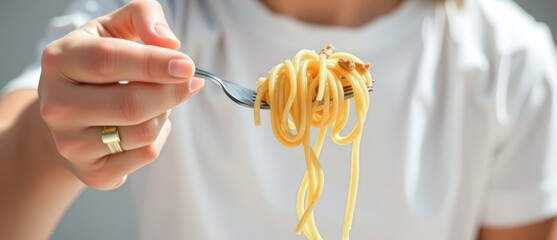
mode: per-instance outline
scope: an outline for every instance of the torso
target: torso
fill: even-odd
[[[495,136],[494,92],[487,77],[465,77],[488,74],[483,61],[462,62],[463,56],[470,50],[450,34],[450,23],[445,12],[431,4],[412,1],[405,3],[392,13],[369,24],[355,29],[315,27],[271,14],[250,0],[222,1],[189,1],[181,23],[173,23],[182,29],[182,50],[193,58],[197,67],[216,73],[226,79],[254,88],[257,77],[266,76],[271,67],[294,55],[299,50],[305,48],[318,50],[330,42],[340,51],[350,52],[372,63],[372,75],[376,82],[362,136],[360,182],[355,214],[350,236],[355,239],[473,239],[482,217],[482,205],[489,179]],[[254,127],[253,110],[233,104],[213,83],[207,83],[203,91],[190,100],[176,107],[172,114],[173,131],[159,160],[130,177],[130,182],[138,203],[140,236],[144,239],[303,239],[293,234],[297,219],[295,208],[297,191],[305,170],[304,154],[301,148],[286,148],[276,141],[271,130],[268,114],[262,114],[262,127]],[[325,189],[315,211],[317,225],[324,239],[340,239],[348,188],[351,146],[337,146],[327,138],[320,158],[325,176]]]

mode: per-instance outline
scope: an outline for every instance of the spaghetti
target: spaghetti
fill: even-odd
[[[260,126],[260,105],[263,100],[270,106],[272,128],[275,136],[284,146],[293,147],[302,144],[304,149],[307,169],[298,192],[297,203],[297,212],[299,221],[295,229],[296,234],[304,233],[308,239],[322,239],[316,225],[313,211],[323,190],[324,178],[323,172],[318,159],[328,127],[331,126],[331,137],[334,142],[340,145],[352,144],[352,151],[351,174],[345,216],[342,239],[348,240],[353,216],[359,176],[359,151],[362,129],[369,104],[369,94],[367,88],[372,86],[372,80],[369,71],[369,63],[364,63],[359,59],[351,54],[342,52],[333,53],[334,48],[330,44],[318,54],[309,50],[302,50],[297,53],[292,60],[286,60],[272,68],[267,78],[260,78],[257,82],[257,96],[255,101],[254,112],[255,124]],[[352,86],[354,103],[356,114],[356,122],[351,131],[345,137],[339,134],[347,125],[351,99],[344,100],[344,87]],[[310,131],[311,125],[319,129],[318,135],[313,148],[310,144]]]

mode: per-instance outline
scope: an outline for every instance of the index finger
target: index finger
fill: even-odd
[[[178,51],[156,46],[144,45],[134,42],[122,39],[112,38],[98,38],[90,36],[86,33],[77,31],[67,36],[68,43],[62,46],[63,49],[57,51],[61,56],[58,57],[59,64],[55,64],[63,74],[74,81],[82,83],[100,84],[113,83],[119,81],[137,81],[155,83],[178,83],[183,82],[189,79],[193,76],[195,69],[193,61],[186,55]],[[48,47],[44,52],[49,52]]]

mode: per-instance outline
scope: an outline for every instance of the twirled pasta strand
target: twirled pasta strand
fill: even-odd
[[[359,176],[359,150],[362,130],[369,104],[369,96],[367,88],[373,84],[368,68],[363,62],[352,54],[342,52],[332,53],[332,46],[329,46],[318,54],[309,50],[302,50],[297,53],[292,60],[287,60],[271,69],[268,77],[257,80],[257,95],[254,107],[254,117],[256,125],[260,125],[260,105],[263,100],[270,105],[272,130],[277,139],[285,146],[294,147],[302,144],[304,149],[307,169],[300,186],[297,199],[297,212],[299,221],[294,231],[299,234],[303,231],[308,239],[323,239],[317,229],[313,211],[323,191],[324,181],[323,171],[318,160],[328,127],[331,126],[331,137],[334,142],[340,145],[352,143],[351,175],[345,214],[342,239],[348,240],[354,212]],[[351,86],[353,90],[353,100],[355,108],[356,122],[351,131],[345,136],[341,136],[340,132],[346,127],[350,113],[350,99],[344,100],[344,86]],[[310,144],[310,134],[311,126],[318,128],[319,132],[313,148]]]

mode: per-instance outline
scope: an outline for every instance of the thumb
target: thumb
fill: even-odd
[[[105,32],[100,34],[110,37],[121,38],[136,41],[139,37],[146,45],[153,45],[173,49],[179,49],[180,42],[168,26],[162,7],[157,1],[147,0],[137,0],[129,3],[117,10],[105,16],[97,19]]]

